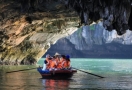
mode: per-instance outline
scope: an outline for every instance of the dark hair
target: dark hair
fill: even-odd
[[[52,58],[47,58],[50,60],[52,60]]]
[[[62,58],[66,59],[66,56],[65,55],[61,55]]]
[[[44,62],[46,65],[48,63],[45,59]]]
[[[70,61],[70,59],[68,58],[65,59],[68,61]]]
[[[54,55],[53,58],[56,58]]]

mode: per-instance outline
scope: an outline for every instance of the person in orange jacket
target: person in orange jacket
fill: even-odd
[[[50,63],[50,67],[49,70],[51,71],[52,70],[56,70],[57,65],[56,58],[54,55],[52,59],[49,63]]]
[[[52,59],[53,58],[49,57],[47,58],[46,59],[46,63],[47,61],[46,65],[46,69],[48,69],[49,70],[51,66]]]
[[[66,60],[66,56],[65,55],[61,55],[61,63],[62,69],[66,69],[68,65]]]
[[[56,55],[55,57],[57,58],[55,59],[57,64],[56,68],[59,70],[60,69],[62,69],[61,60],[60,59],[60,55]]]

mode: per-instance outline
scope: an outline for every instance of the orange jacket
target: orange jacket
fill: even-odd
[[[62,68],[67,68],[68,66],[68,64],[66,60],[63,60],[62,63]]]
[[[51,60],[50,64],[50,68],[56,68],[57,64],[55,60]]]
[[[49,60],[47,59],[46,69],[49,69],[51,64],[51,60]]]
[[[63,68],[67,68],[68,66],[68,64],[66,60],[63,65]]]
[[[62,64],[63,68],[69,68],[70,66],[70,61],[64,61]]]
[[[62,69],[62,62],[60,60],[57,64],[57,68],[60,69]]]

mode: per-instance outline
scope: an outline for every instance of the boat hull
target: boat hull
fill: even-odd
[[[47,71],[49,70],[45,71],[47,70],[44,71],[40,68],[38,68],[38,72],[41,74],[42,78],[47,79],[68,79],[72,77],[74,73],[78,72],[75,70],[61,70]]]

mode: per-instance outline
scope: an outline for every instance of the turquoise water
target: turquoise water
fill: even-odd
[[[111,74],[132,74],[132,59],[94,59],[78,58],[72,58],[71,61],[71,66],[82,70],[88,71],[94,73],[92,72],[100,74],[103,73],[108,75]],[[44,58],[41,58],[38,63],[41,67],[43,64],[43,62]]]
[[[21,72],[17,72],[8,74],[1,74],[0,72],[0,90],[116,90],[132,90],[132,59],[91,59],[77,58],[72,58],[71,61],[72,68],[73,67],[95,74],[105,77],[106,78],[100,78],[80,71],[74,74],[72,78],[68,80],[60,80],[46,79],[42,79],[40,74],[36,71],[38,70],[33,70]],[[38,63],[38,65],[42,66],[44,58],[41,58]]]
[[[132,74],[132,59],[126,59],[128,60],[122,59],[71,59],[72,61],[71,63],[73,67],[74,67],[85,70],[91,72],[98,73],[102,74],[100,73],[109,74]]]

